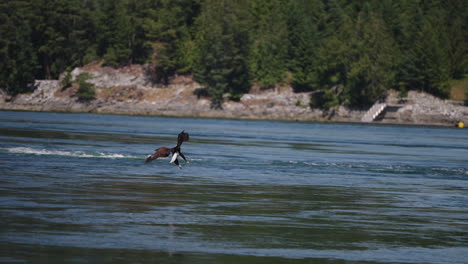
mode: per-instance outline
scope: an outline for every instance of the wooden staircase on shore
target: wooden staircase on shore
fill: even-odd
[[[380,102],[376,102],[363,116],[361,119],[362,122],[372,122],[384,111],[388,104]]]

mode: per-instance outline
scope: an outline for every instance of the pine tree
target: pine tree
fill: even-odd
[[[398,54],[391,31],[378,13],[374,12],[369,5],[358,8],[354,6],[344,6],[348,15],[360,10],[356,16],[350,16],[346,15],[337,17],[337,22],[332,23],[331,27],[339,26],[335,34],[331,34],[326,40],[319,53],[320,63],[319,69],[321,78],[321,85],[326,91],[332,89],[339,98],[340,103],[358,107],[370,105],[380,98],[384,97],[387,90],[393,88],[395,84],[395,70],[397,62],[395,58]],[[343,10],[340,6],[336,6],[338,14]]]
[[[38,71],[38,67],[36,53],[34,49],[31,37],[32,33],[30,25],[30,20],[31,16],[29,3],[25,1],[9,1],[4,3],[0,3],[0,59],[2,62],[0,65],[0,88],[4,88],[8,94],[15,94],[32,91],[35,77]]]
[[[319,28],[321,27],[324,21],[324,6],[320,0],[314,1],[292,1],[289,3],[287,16],[288,26],[288,37],[289,69],[293,76],[292,86],[296,92],[309,91],[314,90],[319,88],[318,67],[318,51],[321,44]]]
[[[228,93],[235,99],[240,94],[247,91],[250,85],[248,75],[248,68],[245,54],[247,47],[248,36],[245,31],[243,26],[240,26],[244,20],[241,14],[245,3],[241,1],[227,1],[207,0],[204,4],[202,8],[201,14],[197,22],[197,37],[196,41],[198,50],[197,61],[194,68],[194,76],[197,81],[205,85],[211,98],[212,108],[218,109],[222,108],[223,94]]]
[[[450,76],[453,78],[459,79],[463,78],[465,74],[468,74],[468,6],[464,0],[447,0],[445,3],[446,8],[444,12],[446,30],[448,41],[448,56],[450,71]]]
[[[153,52],[152,57],[152,65],[155,76],[154,81],[168,84],[169,77],[177,73],[186,73],[191,71],[194,62],[195,52],[193,37],[190,28],[194,23],[193,19],[198,15],[199,9],[199,5],[198,1],[192,0],[179,0],[175,1],[163,0],[155,14],[156,19],[148,24],[147,29],[149,37],[152,41]]]
[[[449,43],[445,21],[443,5],[438,1],[434,1],[425,5],[422,3],[406,3],[405,11],[400,19],[402,22],[402,38],[400,48],[402,55],[401,63],[398,68],[399,69],[398,78],[400,85],[407,89],[422,90],[440,96],[444,97],[448,96],[448,81],[450,77],[449,54]]]
[[[350,99],[351,104],[356,105],[371,105],[378,99],[385,97],[387,91],[395,86],[395,71],[396,63],[395,56],[396,52],[393,38],[383,19],[377,14],[372,12],[368,13],[365,11],[358,16],[355,26],[356,37],[350,40],[351,45],[350,50],[349,70],[347,73],[347,81],[346,86],[351,92]]]
[[[316,68],[319,81],[319,88],[323,93],[317,94],[319,98],[312,98],[312,101],[319,101],[319,106],[332,106],[327,101],[337,102],[340,104],[350,104],[349,98],[349,94],[344,93],[344,88],[347,81],[347,73],[349,70],[350,57],[348,56],[349,52],[349,40],[353,34],[353,21],[345,12],[343,7],[338,0],[331,0],[325,3],[324,8],[325,12],[323,25],[320,31],[321,40],[321,44],[318,49]],[[324,93],[327,93],[327,96],[320,96]]]
[[[418,76],[417,74],[416,84],[423,90],[441,97],[446,97],[449,95],[448,82],[450,75],[448,51],[448,40],[444,30],[443,32],[437,19],[434,21],[427,20],[422,26],[415,43],[416,53],[419,59]]]
[[[199,82],[205,85],[211,99],[212,108],[218,109],[222,108],[223,94],[227,89],[226,73],[227,63],[224,56],[223,37],[223,19],[224,7],[221,2],[215,4],[216,0],[214,1],[206,1],[201,14],[197,21],[197,25],[198,31],[196,40],[198,49],[197,63],[194,69],[195,73],[194,77]]]
[[[14,93],[31,90],[34,78],[57,78],[62,72],[97,59],[116,67],[133,63],[149,63],[149,71],[157,82],[168,83],[172,76],[182,73],[194,73],[195,79],[206,86],[211,95],[213,107],[221,108],[223,96],[238,100],[249,89],[252,81],[263,87],[271,87],[287,81],[297,91],[321,90],[323,106],[342,104],[362,106],[369,104],[385,95],[387,89],[399,86],[402,90],[419,89],[445,98],[448,94],[448,82],[454,78],[464,78],[468,72],[468,7],[463,0],[440,0],[424,1],[402,0],[266,0],[114,0],[9,0],[0,2],[0,87]]]
[[[285,15],[283,11],[284,7],[280,0],[272,0],[268,1],[256,0],[251,2],[250,9],[252,13],[255,27],[251,30],[252,38],[252,43],[250,49],[250,71],[256,82],[261,85],[267,87],[271,87],[284,80],[287,69],[287,27]]]
[[[96,36],[95,30],[96,24],[91,11],[95,6],[84,5],[81,0],[57,0],[49,1],[41,0],[31,1],[30,11],[33,15],[29,23],[32,29],[32,37],[34,46],[37,51],[39,62],[42,64],[41,75],[48,79],[57,78],[62,72],[68,68],[75,67],[83,64],[85,56],[89,59],[96,58],[96,48],[93,44]]]
[[[131,52],[132,22],[130,17],[128,14],[128,9],[126,8],[127,0],[118,0],[114,1],[102,0],[102,12],[100,18],[100,27],[98,31],[99,43],[99,53],[104,59],[106,64],[117,67],[118,66],[122,66],[131,63],[131,58],[132,50]]]

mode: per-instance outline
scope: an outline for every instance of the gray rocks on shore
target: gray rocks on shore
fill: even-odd
[[[59,80],[42,80],[36,81],[36,89],[31,94],[21,94],[9,99],[5,93],[0,93],[0,109],[7,110],[20,110],[43,111],[106,113],[118,114],[204,117],[288,120],[313,121],[331,121],[360,122],[361,118],[365,111],[354,111],[342,106],[327,111],[309,108],[310,98],[310,93],[294,93],[291,87],[284,87],[245,94],[237,101],[226,100],[222,106],[223,110],[214,110],[210,108],[209,98],[197,96],[196,91],[202,87],[189,76],[175,76],[167,86],[153,85],[145,74],[144,65],[133,65],[118,69],[92,64],[83,67],[74,69],[71,74],[73,80],[82,73],[87,73],[92,77],[87,81],[93,84],[97,95],[95,100],[82,102],[74,95],[77,87],[63,89]],[[378,122],[386,123],[451,125],[458,120],[466,120],[468,116],[468,107],[449,101],[439,99],[427,94],[418,92],[410,92],[405,104],[400,104],[397,111],[393,112],[391,118],[384,118]],[[393,102],[397,99],[395,93],[390,93],[386,101]]]

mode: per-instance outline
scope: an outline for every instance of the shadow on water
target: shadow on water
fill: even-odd
[[[377,263],[373,261],[346,261],[337,259],[315,258],[306,260],[281,258],[270,256],[235,255],[231,254],[213,253],[208,255],[190,252],[167,252],[155,250],[135,249],[137,250],[121,249],[108,249],[82,248],[58,246],[43,247],[24,244],[14,245],[15,248],[3,247],[0,251],[16,253],[10,257],[0,257],[0,261],[10,263],[22,262],[47,263],[63,263],[64,258],[70,263],[147,263],[174,264],[178,263],[189,264],[222,263],[226,264],[249,263],[263,264],[278,263],[297,263],[301,262],[308,263],[320,263],[329,264],[352,263]]]
[[[92,132],[84,133],[76,131],[58,131],[48,130],[26,129],[10,129],[2,128],[0,131],[0,136],[7,137],[14,137],[32,139],[59,139],[87,141],[108,142],[127,144],[131,144],[137,142],[140,144],[149,144],[169,142],[176,142],[174,136],[170,137],[154,137],[133,135],[106,133]]]

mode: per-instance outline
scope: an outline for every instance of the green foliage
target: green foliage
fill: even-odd
[[[82,73],[76,77],[76,81],[79,85],[79,89],[77,90],[76,95],[80,101],[89,101],[95,99],[96,95],[94,88],[94,85],[86,81],[91,78],[91,75],[87,73]]]
[[[468,15],[462,13],[464,8],[460,8],[460,10],[453,10],[454,13],[449,14],[447,9],[443,9],[447,6],[438,1],[435,1],[431,3],[418,5],[413,4],[407,7],[409,14],[404,14],[401,27],[402,35],[400,40],[401,42],[401,64],[397,73],[401,83],[405,84],[407,89],[415,89],[425,91],[444,98],[449,96],[448,82],[451,77],[460,76],[461,67],[465,58],[459,53],[467,53],[458,49],[457,59],[451,58],[450,55],[453,50],[450,49],[451,42],[457,40],[457,34],[450,36],[446,33],[450,32],[447,21],[452,21],[452,14],[454,17],[465,16],[465,26],[468,22]],[[462,62],[459,66],[451,67],[458,64],[454,61]],[[451,41],[451,36],[456,38]],[[453,69],[460,67],[457,71]],[[448,1],[452,3],[458,1]],[[466,46],[466,41],[462,47]]]
[[[264,88],[287,84],[292,86],[296,92],[324,91],[313,105],[326,108],[341,104],[360,107],[368,105],[385,96],[387,90],[395,88],[402,91],[421,90],[444,98],[449,95],[449,80],[463,78],[468,72],[468,5],[462,0],[411,1],[407,0],[222,0],[33,0],[9,0],[0,2],[0,87],[13,94],[32,91],[34,79],[55,79],[66,70],[97,60],[102,60],[107,65],[118,67],[134,63],[145,63],[153,81],[167,85],[176,74],[193,74],[194,78],[206,87],[214,108],[221,108],[224,98],[239,99],[254,83]]]
[[[158,76],[156,82],[162,82],[167,84],[169,77],[177,73],[185,73],[191,71],[195,58],[195,53],[194,40],[191,32],[189,28],[193,26],[194,20],[198,15],[199,5],[197,1],[189,0],[182,0],[174,1],[166,0],[161,2],[161,7],[158,11],[158,20],[154,21],[151,28],[148,28],[150,34],[154,40],[153,45],[152,68],[153,66]]]
[[[245,93],[250,86],[247,59],[248,35],[243,24],[245,20],[242,6],[247,4],[243,1],[227,1],[207,0],[203,6],[200,16],[197,21],[197,33],[196,37],[197,51],[197,59],[194,67],[195,79],[206,86],[211,98],[212,108],[218,109],[222,108],[223,94],[228,93],[233,97],[238,97],[238,94]]]
[[[289,69],[293,74],[292,86],[296,92],[313,91],[319,87],[318,68],[318,49],[321,44],[320,42],[319,29],[324,19],[324,6],[320,0],[314,1],[291,1],[287,7],[288,47],[288,61]]]
[[[341,105],[338,97],[333,90],[326,90],[324,91],[319,91],[311,94],[310,107],[312,108],[316,108],[327,109]]]
[[[301,100],[299,99],[297,99],[295,105],[299,107],[302,105]]]
[[[168,84],[170,77],[176,74],[183,73],[191,73],[195,60],[196,50],[194,38],[194,20],[198,17],[200,6],[199,0],[163,0],[157,1],[145,0],[137,2],[145,6],[144,8],[137,8],[140,12],[139,16],[141,21],[139,29],[141,36],[145,41],[141,49],[136,50],[143,50],[142,55],[146,56],[145,62],[149,62],[148,71],[153,82],[158,83]]]
[[[467,29],[468,25],[468,6],[464,0],[451,0],[445,2],[446,6],[444,10],[444,20],[443,25],[445,25],[448,42],[448,56],[450,71],[450,76],[457,79],[463,79],[465,74],[468,73],[468,47],[467,43],[468,35]]]
[[[324,103],[323,102],[323,96],[324,92],[322,91],[317,91],[319,92],[312,93],[310,96],[310,107],[313,108],[323,108]]]
[[[350,91],[349,99],[352,105],[371,105],[377,100],[385,96],[386,90],[394,86],[395,77],[394,70],[396,66],[395,55],[396,52],[392,37],[383,20],[378,14],[370,13],[371,14],[361,13],[358,17],[354,29],[354,36],[349,41],[350,54],[348,52],[349,59],[348,64],[349,70],[347,74],[347,87]]]
[[[280,0],[263,1],[263,0],[250,1],[250,7],[251,15],[255,22],[255,27],[250,32],[252,40],[250,46],[249,62],[250,72],[255,78],[256,82],[263,86],[271,87],[279,83],[284,79],[287,69],[286,65],[287,59],[287,28],[285,15],[283,11],[283,6]]]
[[[72,76],[70,72],[68,71],[67,71],[65,76],[61,82],[62,90],[64,90],[70,87],[71,87],[72,83]]]
[[[402,99],[407,98],[408,96],[408,90],[404,87],[402,87],[399,92],[398,95],[399,98]]]
[[[322,98],[323,102],[322,100],[323,105],[322,108],[328,109],[339,105],[339,101],[337,96],[330,90],[326,90]]]
[[[98,32],[101,31],[99,35],[99,43],[100,51],[103,55],[103,58],[106,64],[115,67],[126,65],[131,63],[131,45],[133,45],[132,38],[134,33],[134,19],[129,14],[130,9],[126,6],[127,2],[126,0],[116,0],[112,1],[103,1],[103,6],[100,18],[100,27]]]
[[[37,49],[37,53],[38,59],[41,64],[41,75],[46,79],[56,78],[67,68],[82,65],[83,61],[83,54],[88,53],[96,35],[95,30],[95,21],[91,12],[94,6],[86,6],[82,0],[55,0],[51,1],[45,0],[36,0],[31,2],[29,12],[33,13],[30,22],[33,28],[33,34],[34,44]]]
[[[34,80],[38,70],[38,65],[37,58],[33,43],[31,26],[28,22],[30,14],[25,12],[28,8],[28,3],[21,1],[9,1],[0,3],[0,88],[4,88],[7,92],[14,95],[19,93],[30,92],[33,88]]]

